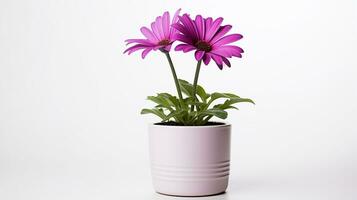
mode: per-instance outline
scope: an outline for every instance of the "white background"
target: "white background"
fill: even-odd
[[[231,112],[228,121],[233,124],[231,170],[230,185],[226,194],[202,199],[315,199],[357,200],[357,91],[357,0],[310,0],[288,1],[280,0],[220,1],[208,0],[202,1],[68,0],[0,0],[0,200],[61,199],[177,199],[155,194],[151,185],[148,155],[147,124],[156,121],[155,117],[139,115],[140,108],[153,105],[145,100],[146,96],[165,91],[175,93],[175,87],[164,55],[158,52],[150,53],[144,61],[139,54],[123,55],[125,38],[142,38],[139,28],[150,23],[157,16],[168,10],[172,13],[179,8],[194,15],[199,14],[216,17],[223,16],[226,24],[234,25],[232,32],[240,32],[245,38],[237,43],[245,49],[244,59],[232,59],[232,67],[221,71],[213,64],[201,68],[200,83],[210,91],[232,92],[256,100],[256,106],[242,104],[239,111]],[[192,81],[195,68],[195,62],[192,54],[173,53],[179,77]]]

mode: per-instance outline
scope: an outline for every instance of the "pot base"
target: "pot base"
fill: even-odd
[[[188,197],[196,197],[209,196],[218,195],[224,193],[225,193],[228,183],[228,177],[226,178],[212,181],[206,182],[208,181],[192,182],[187,182],[181,183],[155,180],[154,187],[156,192],[160,194],[171,196]]]
[[[221,192],[216,194],[207,195],[197,196],[188,196],[174,195],[161,193],[157,191],[155,192],[158,194],[167,196],[176,197],[205,197],[216,196],[221,195],[226,193],[226,191]]]

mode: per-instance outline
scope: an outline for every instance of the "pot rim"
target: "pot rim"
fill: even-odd
[[[194,129],[203,128],[216,128],[227,127],[231,127],[231,124],[227,122],[220,122],[225,124],[216,125],[212,125],[196,126],[178,126],[162,125],[153,123],[149,123],[149,126],[152,127],[173,128],[178,128],[185,129],[186,127],[186,129],[190,128],[188,129],[196,128]]]

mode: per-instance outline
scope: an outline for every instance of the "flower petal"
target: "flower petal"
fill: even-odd
[[[206,41],[210,41],[213,36],[215,35],[218,30],[220,26],[223,21],[223,19],[224,18],[220,17],[218,18],[213,22],[211,27],[209,28],[211,29],[206,29],[205,39]]]
[[[236,52],[243,53],[244,53],[244,51],[241,47],[232,45],[227,45],[219,47],[220,48],[228,49]]]
[[[173,24],[177,23],[179,19],[178,16],[181,10],[182,9],[178,9],[175,13],[172,19],[171,25],[172,24]],[[172,28],[171,26],[170,28],[170,33],[169,37],[171,38],[175,37],[174,36],[177,32],[177,30]]]
[[[220,69],[222,70],[223,66],[222,59],[222,57],[214,54],[210,54],[212,58]]]
[[[229,67],[231,67],[231,63],[230,62],[227,58],[223,57],[222,58],[223,62]]]
[[[179,8],[175,13],[172,19],[172,24],[177,23],[179,19],[178,17],[181,10],[181,8]]]
[[[211,53],[215,54],[217,55],[226,57],[231,58],[232,56],[232,52],[229,51],[224,49],[215,49],[210,52]]]
[[[195,57],[197,61],[200,61],[203,57],[205,54],[205,53],[206,52],[197,50],[195,53]]]
[[[198,38],[198,34],[194,23],[193,22],[193,21],[189,16],[188,14],[184,14],[181,18],[179,15],[180,22],[181,21],[184,26],[188,30],[189,34],[189,36],[195,38],[196,41]]]
[[[161,48],[163,48],[163,46],[159,45],[154,47],[153,48],[154,52],[155,51]]]
[[[211,52],[212,53],[220,55],[225,57],[229,57],[229,58],[233,56],[238,57],[242,57],[241,53],[245,52],[243,50],[243,49],[237,46],[229,45],[225,45],[227,46],[222,46],[214,48]]]
[[[185,47],[183,50],[184,53],[188,53],[187,52],[197,49],[195,47],[188,45],[190,46]]]
[[[156,19],[155,24],[158,31],[158,36],[157,34],[159,41],[160,41],[164,39],[165,39],[163,28],[162,23],[162,17],[160,16],[159,15]]]
[[[210,43],[214,44],[217,40],[224,36],[225,34],[231,30],[232,26],[230,25],[224,25],[226,26],[221,26],[217,32],[212,38],[210,41]]]
[[[151,40],[143,39],[128,39],[124,41],[127,42],[127,45],[133,43],[135,43],[147,45],[155,45],[151,42],[149,41]]]
[[[180,51],[188,47],[193,47],[194,49],[194,47],[188,44],[180,44],[175,47],[175,51]]]
[[[193,45],[193,43],[191,39],[191,38],[188,37],[188,36],[180,34],[178,34],[175,36],[175,40],[176,40],[189,44]]]
[[[157,40],[157,42],[156,43],[160,41],[160,38],[159,40],[160,36],[159,31],[157,27],[155,22],[152,22],[151,25],[151,27],[153,34]]]
[[[148,53],[152,50],[154,50],[152,48],[149,48],[145,49],[142,53],[142,59],[144,59]]]
[[[157,42],[158,42],[157,38],[155,36],[152,32],[151,30],[146,27],[143,27],[140,29],[142,33],[146,38],[152,42],[156,43]]]
[[[183,26],[182,24],[176,23],[177,24],[173,24],[172,27],[182,33],[184,36],[189,37],[191,34],[188,29]]]
[[[243,36],[240,34],[230,34],[232,35],[228,35],[220,39],[212,45],[215,47],[224,45],[230,43],[240,40]]]
[[[206,32],[210,29],[212,25],[212,20],[214,20],[210,17],[209,17],[205,19],[205,30]],[[205,37],[206,39],[206,36]]]
[[[204,39],[205,32],[205,28],[204,21],[201,15],[197,15],[195,19],[195,23],[197,28],[199,39],[202,40]]]
[[[206,53],[203,58],[203,61],[205,65],[208,65],[211,59],[211,56],[210,55]]]
[[[131,47],[130,47],[124,51],[124,55],[127,51],[129,55],[133,52],[134,52],[138,50],[148,48],[148,46],[140,44],[136,44],[138,45],[135,45]]]
[[[162,18],[162,25],[164,37],[167,39],[169,38],[170,32],[169,27],[170,29],[170,17],[169,12],[166,11],[163,15]]]

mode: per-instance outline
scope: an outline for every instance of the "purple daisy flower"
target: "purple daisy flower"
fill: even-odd
[[[237,46],[231,45],[227,45],[233,42],[240,40],[243,36],[240,34],[235,34],[225,35],[232,27],[231,25],[227,25],[221,26],[223,19],[221,17],[214,20],[210,17],[204,18],[200,15],[196,16],[195,20],[192,20],[188,14],[184,14],[183,17],[179,16],[179,22],[171,25],[181,33],[175,35],[176,40],[183,42],[183,43],[176,46],[175,49],[177,51],[189,52],[190,51],[195,50],[195,57],[197,61],[203,60],[203,61],[207,66],[212,58],[221,70],[224,64],[230,67],[231,65],[227,58],[236,57],[242,58],[243,49]]]
[[[142,33],[147,39],[128,39],[124,41],[128,44],[135,44],[124,51],[124,53],[128,52],[128,56],[129,55],[134,52],[139,50],[144,49],[142,53],[143,60],[150,51],[160,49],[158,50],[169,52],[171,48],[172,44],[175,40],[175,35],[179,32],[170,25],[178,22],[178,16],[181,9],[178,9],[174,15],[170,24],[170,16],[169,12],[165,12],[162,16],[158,16],[155,21],[151,23],[151,29],[144,27],[140,29]]]

